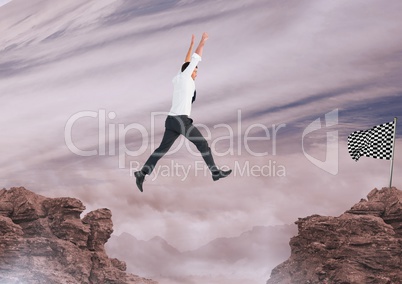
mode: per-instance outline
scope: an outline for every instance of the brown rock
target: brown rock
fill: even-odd
[[[121,261],[116,258],[112,258],[111,261],[112,265],[122,271],[126,271],[127,267],[126,263],[123,261]]]
[[[89,234],[89,226],[83,224],[80,218],[80,214],[85,210],[85,207],[80,200],[72,198],[55,198],[53,199],[48,199],[43,202],[43,206],[47,212],[47,216],[49,227],[52,233],[59,238],[70,241],[80,247],[86,247]]]
[[[0,215],[0,262],[2,265],[3,269],[8,269],[12,268],[16,261],[15,261],[19,254],[20,248],[21,239],[23,235],[23,232],[20,226],[12,222],[11,218],[5,217]]]
[[[352,207],[348,212],[355,214],[364,214],[377,215],[383,219],[386,223],[391,225],[394,229],[398,236],[402,238],[402,191],[398,190],[394,188],[383,188],[382,190],[374,189],[368,194],[368,201],[363,200]]]
[[[82,221],[79,215],[86,209],[80,200],[72,198],[47,198],[36,194],[21,187],[8,190],[0,190],[0,283],[14,284],[12,283],[52,283],[83,284],[112,283],[117,284],[140,283],[153,284],[157,282],[123,272],[126,268],[125,262],[110,258],[105,254],[104,246],[113,231],[110,210],[106,209],[101,209],[89,212]]]
[[[93,211],[89,212],[82,220],[84,224],[88,224],[90,228],[90,233],[88,241],[88,249],[91,250],[104,251],[104,245],[110,237],[113,232],[113,224],[111,218],[112,217],[110,209],[102,208],[104,209],[100,209]]]
[[[4,197],[7,193],[7,191],[6,189],[2,189],[1,191],[0,189],[0,215],[2,216],[9,217],[13,211],[13,209],[14,207],[12,202],[8,200]]]
[[[29,191],[22,187],[17,188],[12,188],[8,191],[4,189],[0,193],[1,215],[9,217],[17,224],[22,222],[35,220],[46,215],[43,209],[42,204],[46,198]]]
[[[402,192],[394,188],[384,188],[380,190],[375,189],[369,193],[368,200],[362,200],[339,217],[330,217],[315,215],[300,219],[296,222],[299,230],[299,234],[290,240],[291,254],[289,259],[275,268],[266,284],[305,283],[354,283],[358,284],[365,283],[402,283],[401,261],[402,241],[401,229],[402,213]]]

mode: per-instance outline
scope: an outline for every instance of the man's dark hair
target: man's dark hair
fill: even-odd
[[[181,73],[182,72],[187,68],[190,63],[191,62],[186,62],[182,65],[181,69]],[[195,67],[198,68],[198,66]]]

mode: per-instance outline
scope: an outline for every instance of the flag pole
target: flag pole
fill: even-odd
[[[397,117],[394,117],[394,125],[393,140],[392,151],[392,155],[390,169],[390,175],[389,188],[391,188],[392,184],[393,169],[393,165],[395,153],[395,145],[396,133],[396,129]]]

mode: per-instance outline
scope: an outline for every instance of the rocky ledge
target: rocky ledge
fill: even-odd
[[[402,283],[402,191],[395,188],[384,188],[380,190],[374,189],[367,195],[368,199],[363,199],[339,217],[331,217],[315,215],[299,219],[296,223],[298,227],[298,235],[290,239],[291,255],[289,259],[274,269],[267,284],[299,284],[303,283],[316,284],[331,284],[336,283],[349,284],[365,284],[369,283],[384,284]]]
[[[126,273],[126,263],[117,259],[110,259],[105,252],[104,245],[110,237],[113,230],[110,210],[105,208],[89,212],[82,220],[79,215],[86,209],[80,200],[72,198],[45,198],[21,187],[0,190],[0,283],[14,284],[22,283],[82,284],[86,283],[135,284],[157,284],[154,281]]]

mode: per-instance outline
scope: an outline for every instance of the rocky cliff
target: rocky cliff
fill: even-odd
[[[49,283],[82,284],[87,283],[142,284],[153,284],[157,282],[126,273],[126,263],[117,259],[110,259],[105,252],[104,245],[110,237],[113,230],[110,210],[105,208],[89,212],[82,220],[79,215],[86,209],[80,200],[72,198],[45,198],[21,187],[0,190],[0,283]]]
[[[382,283],[387,284],[402,283],[402,192],[395,188],[383,188],[382,190],[374,189],[368,194],[367,199],[363,199],[339,217],[331,217],[315,215],[299,219],[296,223],[298,227],[298,235],[290,239],[291,255],[289,259],[274,269],[267,284],[333,283],[352,284]]]

